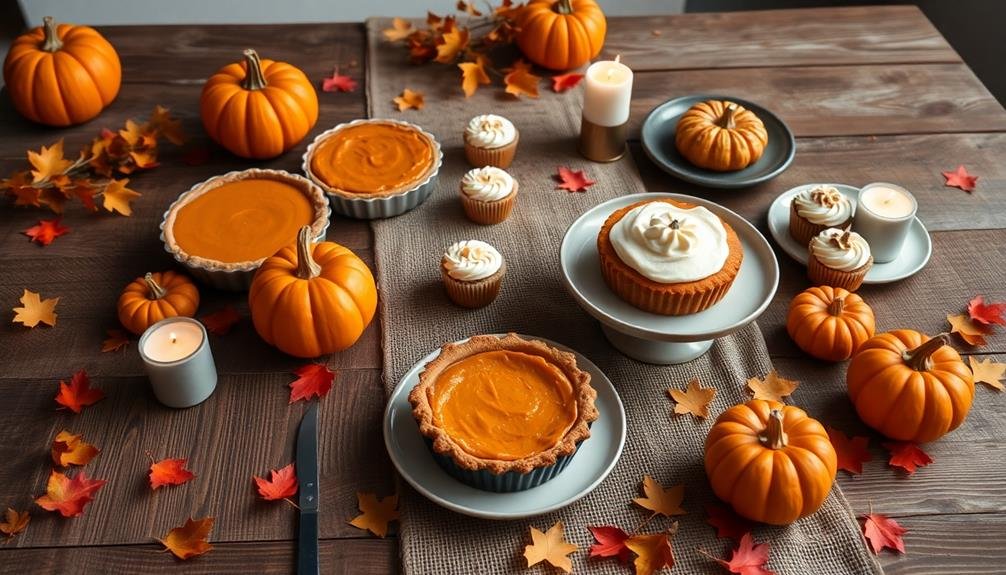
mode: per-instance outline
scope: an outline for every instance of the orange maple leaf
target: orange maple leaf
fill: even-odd
[[[199,519],[189,518],[183,526],[171,529],[164,539],[157,540],[165,546],[165,551],[169,551],[178,558],[184,560],[209,552],[213,547],[207,540],[214,523],[213,517]]]
[[[361,514],[348,522],[352,525],[360,529],[368,530],[375,535],[382,538],[386,536],[389,523],[399,518],[399,513],[397,509],[398,495],[394,494],[379,500],[374,493],[357,492],[358,504]]]
[[[59,384],[59,391],[54,400],[63,407],[75,413],[80,413],[83,407],[91,405],[104,398],[105,394],[102,390],[95,388],[91,388],[89,378],[85,370],[83,368],[72,376],[69,386],[62,380]]]
[[[127,119],[124,128],[118,130],[118,135],[130,146],[135,146],[141,143],[144,135],[142,126],[138,124],[132,119]]]
[[[289,404],[302,399],[306,400],[315,397],[322,398],[329,392],[336,374],[325,365],[310,363],[299,368],[293,372],[299,378],[289,384],[291,390]]]
[[[528,568],[544,560],[567,573],[572,572],[572,564],[568,555],[577,550],[578,546],[564,541],[563,526],[562,521],[558,521],[544,533],[534,527],[529,527],[532,539],[532,544],[525,547],[524,555],[527,561]]]
[[[90,462],[100,451],[94,446],[83,441],[82,435],[76,435],[65,430],[58,433],[53,442],[51,449],[52,460],[56,466],[66,467],[73,465],[83,466]]]
[[[55,327],[57,315],[54,310],[60,298],[59,297],[42,300],[39,294],[25,289],[23,296],[19,299],[23,306],[13,308],[15,315],[12,321],[14,323],[22,323],[25,327],[32,328],[42,323]]]
[[[632,499],[634,503],[652,511],[656,514],[667,516],[683,515],[688,513],[681,506],[684,496],[684,485],[681,484],[665,489],[649,475],[645,475],[643,479],[643,490],[646,497]]]
[[[441,35],[437,42],[437,56],[434,60],[441,63],[452,63],[464,49],[468,46],[469,40],[469,31],[467,28],[454,26],[451,30],[446,32]]]
[[[28,206],[41,207],[41,189],[30,186],[19,186],[11,188],[11,190],[15,197],[14,206]]]
[[[491,81],[485,70],[487,60],[483,55],[478,55],[475,62],[467,62],[459,63],[458,66],[462,71],[462,88],[467,98],[474,94],[480,84],[489,84]]]
[[[132,201],[141,196],[141,194],[125,187],[129,180],[127,179],[109,181],[103,192],[104,199],[103,205],[106,210],[110,212],[117,212],[125,216],[130,216],[132,212],[131,205]]]
[[[517,97],[524,95],[534,98],[538,98],[538,84],[540,77],[531,73],[531,65],[522,60],[518,60],[504,77],[504,82],[506,85],[506,92]]]
[[[974,322],[967,314],[962,314],[952,315],[947,315],[947,320],[951,326],[951,333],[956,333],[968,344],[977,347],[984,346],[988,343],[984,336],[992,334],[991,329]]]
[[[48,480],[46,494],[39,497],[34,501],[41,507],[49,511],[57,511],[64,517],[74,517],[82,514],[85,506],[93,500],[94,495],[107,481],[87,478],[83,470],[72,479],[62,473],[53,470]]]
[[[61,219],[57,218],[53,220],[40,220],[38,224],[27,229],[22,232],[34,242],[44,246],[50,245],[57,237],[67,234],[71,229],[61,224]]]
[[[424,95],[420,92],[415,92],[407,88],[405,88],[400,96],[395,97],[393,101],[397,104],[399,111],[404,111],[411,108],[418,110],[422,109],[424,106]]]
[[[269,480],[262,477],[253,476],[259,495],[262,499],[267,501],[282,500],[292,497],[297,493],[298,485],[294,463],[291,463],[286,466],[278,470],[271,470]]]
[[[101,352],[112,352],[124,349],[128,346],[130,340],[127,334],[121,329],[114,328],[112,329],[107,329],[106,332],[107,337],[102,343]]]
[[[1000,380],[1006,378],[1006,363],[1002,363],[994,362],[992,359],[978,360],[973,356],[968,356],[969,361],[975,383],[983,383],[998,391],[1003,391],[1004,387]]]
[[[210,333],[221,336],[226,335],[241,318],[238,312],[231,304],[218,311],[200,317],[199,319]]]
[[[571,72],[566,74],[556,75],[551,78],[553,83],[552,88],[554,92],[564,92],[576,86],[583,78],[585,75]]]
[[[411,22],[404,19],[395,17],[392,22],[392,27],[381,31],[387,41],[396,42],[405,39],[414,31]]]
[[[676,403],[674,409],[674,414],[691,414],[696,417],[703,419],[709,417],[708,408],[716,393],[715,388],[702,388],[697,378],[693,378],[688,384],[686,390],[668,389],[667,392]]]
[[[158,166],[157,153],[155,148],[147,148],[149,149],[138,150],[134,150],[129,153],[129,155],[137,169],[150,169]]]
[[[73,185],[69,189],[69,193],[80,200],[84,208],[90,212],[94,212],[98,210],[94,200],[94,196],[97,191],[88,179],[75,179]]]
[[[753,377],[747,380],[747,387],[752,391],[754,399],[759,399],[780,402],[784,401],[784,397],[788,396],[796,390],[799,385],[798,381],[783,379],[774,369],[763,379]]]
[[[185,143],[185,137],[180,121],[172,117],[168,108],[156,104],[149,121],[150,126],[158,133],[163,136],[174,145],[180,146]]]
[[[674,559],[671,544],[670,533],[658,533],[654,534],[636,535],[626,540],[625,545],[637,555],[634,564],[636,575],[651,575],[665,568],[674,568]],[[676,522],[671,529],[677,531]]]
[[[73,164],[73,162],[64,158],[63,145],[63,140],[61,139],[54,144],[48,147],[42,146],[39,152],[29,150],[27,153],[29,161],[33,168],[31,172],[33,179],[33,183],[42,182],[54,176],[65,173]]]
[[[830,440],[836,452],[838,469],[842,469],[854,474],[862,474],[862,464],[873,459],[867,448],[870,438],[864,436],[848,437],[842,432],[829,426],[827,432]]]
[[[30,521],[29,511],[19,512],[12,508],[8,507],[5,513],[5,520],[0,523],[0,532],[9,538],[25,530]]]
[[[187,462],[187,458],[168,458],[152,463],[149,470],[149,481],[151,489],[155,490],[166,485],[180,485],[189,481],[195,477],[194,473],[184,467]]]

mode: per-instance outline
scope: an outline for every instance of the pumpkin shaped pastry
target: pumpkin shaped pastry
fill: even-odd
[[[787,332],[800,349],[818,359],[835,362],[849,359],[865,341],[875,334],[875,317],[871,307],[859,296],[844,289],[826,286],[808,288],[799,294],[791,301],[787,318]]]
[[[705,469],[714,493],[721,499],[730,504],[738,514],[750,520],[776,525],[786,525],[815,512],[825,501],[835,479],[837,468],[837,456],[824,427],[800,408],[767,400],[753,400],[730,408],[722,413],[710,430],[705,443]]]
[[[139,335],[152,325],[166,318],[182,316],[193,317],[198,307],[200,299],[197,288],[187,276],[171,271],[149,273],[137,278],[125,287],[118,300],[117,308],[120,324],[134,334]]]
[[[676,148],[689,162],[698,167],[720,172],[741,170],[753,164],[761,157],[768,142],[768,134],[762,121],[752,112],[733,102],[718,100],[709,100],[694,105],[682,115],[678,122],[675,137]]]
[[[603,47],[606,33],[606,19],[596,0],[532,0],[516,12],[517,30],[516,43],[523,54],[536,65],[555,70],[567,70],[580,67],[598,55]]]

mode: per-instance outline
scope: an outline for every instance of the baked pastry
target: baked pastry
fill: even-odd
[[[510,166],[514,158],[519,139],[519,133],[511,121],[501,116],[490,114],[485,114],[474,117],[470,120],[464,132],[464,148],[467,161],[474,167],[493,166],[504,169]]]
[[[497,297],[506,269],[502,255],[490,244],[477,240],[459,241],[450,246],[442,256],[440,266],[442,278],[449,298],[455,303],[463,307],[474,308],[482,307],[489,304]]]
[[[852,224],[854,212],[853,201],[834,187],[825,185],[817,185],[800,192],[793,197],[790,211],[789,230],[790,236],[801,245],[806,245],[821,232],[829,228],[835,228],[844,229]]]
[[[419,429],[438,463],[455,478],[476,488],[501,492],[519,491],[537,486],[553,478],[567,466],[583,440],[590,436],[589,425],[599,416],[595,404],[596,392],[590,384],[590,375],[578,368],[574,354],[558,350],[540,341],[523,339],[513,333],[503,337],[488,335],[475,336],[463,343],[445,345],[438,356],[426,365],[409,397]]]
[[[743,249],[736,233],[729,225],[706,208],[671,199],[653,199],[635,203],[617,210],[608,217],[599,232],[597,242],[602,274],[607,284],[621,299],[645,311],[662,315],[688,315],[707,309],[724,297],[738,274],[743,257]]]
[[[873,259],[869,245],[865,239],[857,233],[847,229],[828,228],[810,240],[808,251],[808,277],[816,285],[826,285],[854,291],[860,287],[873,263]]]
[[[470,170],[463,176],[460,186],[460,196],[463,208],[468,218],[476,223],[487,225],[499,223],[507,219],[516,202],[518,183],[503,169],[492,166],[486,166],[481,168],[474,168]]]

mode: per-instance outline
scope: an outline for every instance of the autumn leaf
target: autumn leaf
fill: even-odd
[[[456,9],[461,12],[464,12],[471,16],[476,17],[484,15],[476,7],[474,2],[467,2],[464,0],[458,0],[456,5]]]
[[[149,481],[152,491],[167,485],[180,485],[189,481],[195,477],[194,473],[185,468],[188,459],[182,458],[172,459],[168,458],[152,463],[149,469]]]
[[[125,216],[130,216],[132,212],[131,205],[132,201],[141,196],[141,194],[125,187],[130,180],[126,179],[120,180],[112,180],[105,188],[103,194],[104,198],[103,205],[106,210],[110,212],[117,212]]]
[[[489,84],[491,80],[485,70],[487,60],[484,56],[479,55],[474,62],[467,62],[459,63],[458,66],[462,71],[462,88],[467,98],[474,94],[480,84]]]
[[[51,453],[52,459],[55,465],[61,467],[66,467],[73,465],[83,466],[90,462],[100,452],[94,446],[83,441],[82,435],[76,435],[65,430],[58,433],[53,442],[51,449]]]
[[[774,575],[772,571],[768,570],[765,566],[769,559],[769,543],[756,544],[750,533],[745,533],[741,538],[737,547],[733,551],[729,561],[713,557],[704,551],[698,550],[703,554],[714,560],[730,572],[740,575]]]
[[[32,328],[42,323],[55,327],[57,315],[54,310],[60,298],[59,297],[42,300],[39,294],[25,289],[23,296],[19,299],[23,306],[13,308],[15,315],[12,321],[14,323],[22,323],[25,327]]]
[[[963,165],[959,165],[955,171],[946,171],[941,173],[945,178],[945,186],[950,187],[956,187],[967,192],[972,192],[975,188],[978,177],[969,174]]]
[[[200,317],[199,319],[204,325],[209,332],[219,336],[223,336],[230,332],[232,328],[241,318],[238,312],[231,304],[218,311]]]
[[[5,512],[4,521],[0,523],[0,532],[9,538],[25,530],[30,521],[30,516],[27,511],[19,512],[12,508],[8,507]]]
[[[38,188],[28,186],[24,186],[13,189],[15,199],[14,206],[31,206],[40,207],[41,194],[41,190]]]
[[[929,465],[933,461],[931,457],[914,443],[910,442],[902,442],[887,442],[882,444],[890,453],[890,458],[888,464],[893,467],[898,467],[910,474],[914,473],[918,467],[923,467]]]
[[[458,55],[468,46],[469,40],[469,31],[467,28],[454,26],[451,30],[444,33],[439,38],[436,46],[437,54],[435,61],[442,63],[450,63],[457,59]]]
[[[984,346],[988,343],[984,336],[992,334],[990,327],[974,323],[967,314],[949,314],[947,320],[951,326],[951,333],[956,333],[968,344],[974,346]]]
[[[270,501],[286,499],[292,497],[297,493],[298,485],[294,463],[290,464],[278,470],[270,470],[270,479],[266,479],[262,477],[253,476],[259,495],[263,500]]]
[[[630,552],[625,544],[629,537],[623,530],[617,527],[609,526],[587,526],[597,543],[592,544],[589,550],[589,557],[618,557],[619,561],[624,564],[628,561]]]
[[[522,94],[533,98],[538,98],[538,84],[540,77],[531,73],[531,65],[522,60],[517,60],[512,67],[504,77],[504,82],[506,86],[506,92],[519,98]]]
[[[739,542],[743,535],[748,532],[753,528],[753,524],[749,521],[736,514],[733,510],[719,505],[711,504],[705,506],[707,517],[706,522],[717,530],[717,537],[733,539],[735,542]]]
[[[322,90],[325,92],[354,92],[357,87],[357,82],[347,75],[339,75],[339,66],[336,66],[332,75],[322,80]]]
[[[71,229],[60,224],[62,219],[58,218],[53,220],[40,220],[38,224],[27,229],[22,232],[33,241],[43,246],[49,245],[58,237],[67,234]]]
[[[97,490],[107,483],[106,481],[87,478],[83,470],[72,479],[62,473],[52,470],[48,481],[46,494],[39,497],[34,501],[41,507],[49,511],[57,511],[64,517],[74,517],[82,514],[85,506],[92,501]]]
[[[411,22],[402,18],[395,17],[392,22],[392,27],[381,31],[387,41],[396,42],[405,39],[413,32],[413,28]]]
[[[213,517],[198,519],[189,518],[183,526],[171,529],[164,539],[157,540],[165,546],[165,550],[170,552],[180,559],[185,560],[206,553],[214,548],[208,541],[208,537],[214,523]]]
[[[179,120],[171,117],[168,108],[158,105],[156,105],[151,115],[149,123],[152,129],[162,135],[169,141],[176,146],[182,146],[185,142],[185,137]]]
[[[790,380],[783,378],[773,369],[764,379],[754,377],[747,380],[747,386],[753,393],[754,399],[768,400],[770,401],[783,402],[785,397],[793,393],[799,385],[798,381]]]
[[[106,338],[102,343],[101,352],[112,352],[124,349],[128,346],[130,339],[124,330],[114,328],[106,330]]]
[[[560,183],[555,189],[564,189],[570,192],[583,192],[589,187],[595,184],[596,182],[587,178],[582,170],[576,171],[561,166],[557,168],[557,173],[554,177]]]
[[[398,495],[394,494],[379,500],[374,493],[357,492],[358,506],[361,514],[348,522],[359,529],[368,530],[375,535],[382,538],[386,536],[389,523],[399,518],[399,513],[397,509],[398,501]]]
[[[95,388],[91,388],[89,378],[85,370],[82,369],[73,375],[69,384],[61,380],[59,384],[59,390],[55,400],[59,405],[75,413],[80,413],[83,407],[91,405],[104,398],[105,394],[102,390]]]
[[[309,363],[292,372],[300,377],[288,385],[291,389],[289,404],[302,399],[307,400],[313,397],[323,398],[330,390],[336,374],[325,365]]]
[[[908,531],[894,520],[884,515],[871,512],[859,518],[863,520],[863,533],[869,544],[870,549],[874,554],[878,554],[886,547],[901,553],[905,553],[904,543],[902,537]]]
[[[665,533],[638,535],[629,538],[625,543],[626,547],[633,551],[637,556],[634,562],[635,575],[651,575],[665,568],[673,568],[674,564],[673,552],[669,535]]]
[[[27,153],[29,161],[33,168],[31,171],[33,183],[38,183],[49,179],[54,176],[62,174],[73,165],[73,162],[64,158],[63,145],[63,140],[61,139],[54,144],[48,147],[42,146],[39,152],[35,152],[30,150]]]
[[[830,440],[836,452],[838,469],[842,469],[854,474],[862,474],[862,464],[872,460],[872,456],[868,451],[867,446],[869,441],[868,437],[860,436],[850,438],[840,431],[828,426],[827,431]]]
[[[971,369],[973,373],[975,383],[983,383],[999,391],[1003,391],[1004,387],[1000,380],[1006,378],[1006,364],[1002,363],[993,362],[992,359],[978,360],[973,356],[968,357]]]
[[[675,389],[668,389],[667,392],[676,403],[674,409],[674,414],[691,414],[696,417],[703,419],[709,417],[708,408],[716,393],[715,388],[702,388],[697,378],[693,378],[688,384],[684,391]]]
[[[976,295],[968,304],[968,313],[972,321],[987,325],[992,324],[997,324],[1006,326],[1006,320],[1003,316],[1006,311],[1006,303],[985,303],[983,295]]]
[[[562,521],[558,521],[544,533],[534,527],[530,527],[532,544],[525,547],[524,555],[528,568],[543,561],[545,561],[567,573],[572,573],[572,564],[568,555],[577,549],[576,545],[566,542],[564,538]]]
[[[643,489],[645,497],[632,499],[636,504],[652,511],[656,514],[667,516],[683,515],[688,513],[681,506],[684,495],[684,485],[681,484],[665,489],[649,475],[645,475],[643,479]]]
[[[411,108],[418,110],[422,109],[424,105],[424,95],[420,92],[415,92],[407,88],[405,88],[400,96],[394,98],[393,100],[395,104],[397,104],[399,111],[404,111]]]
[[[570,72],[570,73],[552,76],[552,89],[556,92],[564,92],[576,86],[583,79],[584,75],[582,74]]]

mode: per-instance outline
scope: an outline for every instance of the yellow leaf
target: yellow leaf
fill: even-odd
[[[754,394],[754,399],[758,399],[782,402],[784,397],[788,396],[796,390],[799,385],[798,381],[785,379],[779,376],[774,369],[763,380],[755,377],[748,379],[747,386]]]
[[[413,32],[412,23],[402,18],[393,18],[393,20],[391,28],[386,29],[382,32],[387,41],[394,42],[402,40],[408,37]]]
[[[394,99],[394,102],[398,105],[399,111],[404,111],[408,109],[413,108],[418,110],[423,108],[424,104],[424,95],[420,92],[415,92],[407,88],[405,88],[402,94]]]
[[[136,146],[141,140],[143,136],[143,132],[142,127],[131,119],[128,119],[125,124],[125,128],[119,130],[118,133],[126,143],[132,146]]]
[[[951,324],[951,333],[957,333],[968,344],[974,346],[985,346],[987,342],[984,336],[992,333],[990,329],[980,326],[972,321],[970,317],[966,314],[959,314],[957,315],[947,315],[947,321]]]
[[[643,479],[643,489],[646,497],[632,499],[635,503],[660,515],[668,516],[683,515],[688,513],[681,506],[684,495],[684,485],[680,484],[666,489],[647,474]]]
[[[661,570],[665,567],[670,568],[674,567],[674,558],[669,535],[665,533],[637,535],[626,540],[625,545],[637,555],[634,564],[636,575],[651,575]]]
[[[518,60],[503,79],[506,86],[506,92],[518,97],[524,95],[535,98],[538,98],[538,84],[540,77],[535,75],[530,72],[532,66],[522,60]]]
[[[398,499],[397,493],[379,500],[375,494],[357,492],[358,504],[361,514],[348,523],[360,529],[365,529],[382,538],[386,536],[389,523],[398,519],[399,513],[397,509]]]
[[[19,512],[8,506],[5,513],[5,520],[0,523],[0,531],[8,537],[12,537],[17,534],[25,530],[30,520],[30,516],[27,511]]]
[[[469,97],[475,93],[479,84],[489,84],[491,80],[486,72],[484,66],[487,60],[483,55],[478,55],[476,62],[464,62],[457,65],[462,71],[462,88],[466,96]]]
[[[63,147],[63,140],[61,139],[50,147],[42,146],[40,152],[27,151],[29,161],[33,167],[32,172],[33,182],[36,183],[46,180],[50,177],[64,173],[74,163],[64,158]]]
[[[54,464],[58,466],[65,467],[72,465],[76,465],[83,466],[90,462],[100,451],[92,445],[83,441],[82,435],[76,435],[64,430],[59,433],[54,440],[51,449],[51,454]]]
[[[533,527],[529,528],[532,539],[532,545],[526,545],[524,554],[529,567],[544,560],[567,573],[572,572],[572,564],[568,555],[577,549],[576,545],[564,541],[562,521],[557,521],[545,534]]]
[[[1004,391],[1004,386],[1000,381],[1006,377],[1006,364],[994,362],[990,359],[983,361],[978,360],[973,356],[968,357],[971,369],[973,373],[975,383],[983,383],[999,391]]]
[[[697,378],[693,378],[688,384],[684,391],[675,389],[668,389],[668,393],[676,403],[674,410],[675,414],[690,414],[703,419],[708,417],[708,407],[715,396],[716,392],[715,388],[702,388]]]
[[[57,315],[54,310],[60,298],[54,298],[42,300],[39,294],[25,289],[24,294],[20,299],[24,307],[14,307],[15,316],[12,323],[21,323],[30,328],[37,326],[40,322],[52,326],[56,326],[56,319]]]
[[[207,540],[214,523],[213,516],[201,519],[188,518],[184,526],[171,529],[164,539],[159,539],[166,549],[180,559],[184,560],[210,551],[213,547]]]
[[[110,212],[117,212],[125,216],[130,216],[132,212],[131,205],[132,201],[141,196],[141,194],[125,187],[130,180],[126,179],[120,180],[111,180],[102,193],[104,197],[103,204],[104,208]]]
[[[437,54],[436,61],[442,63],[452,63],[457,57],[467,46],[469,42],[469,32],[467,28],[453,27],[450,31],[443,33],[437,42]]]

